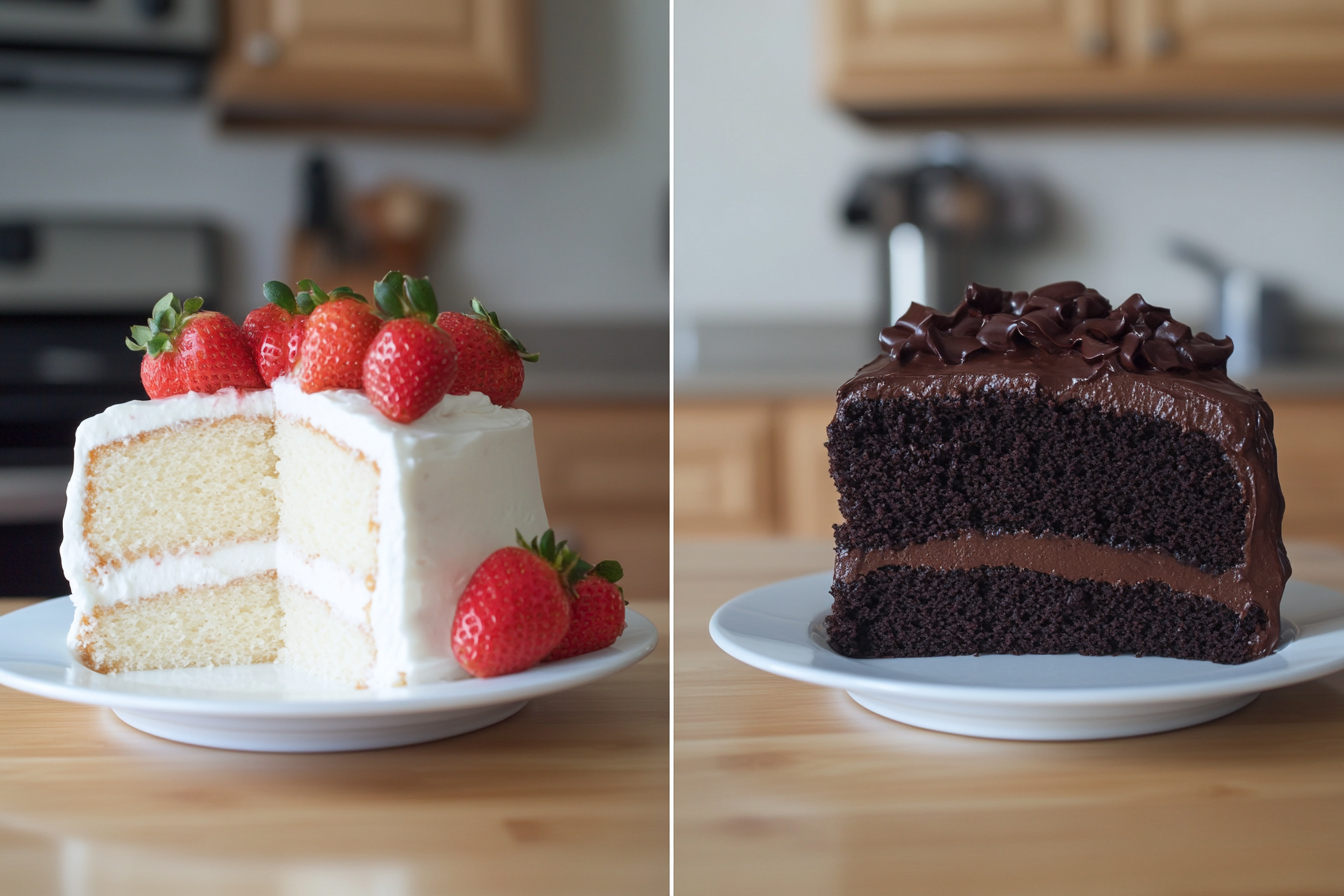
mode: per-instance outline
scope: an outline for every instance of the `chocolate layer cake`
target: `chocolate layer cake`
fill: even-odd
[[[832,649],[850,657],[917,657],[966,654],[1137,654],[1239,663],[1267,655],[1279,641],[1279,604],[1290,569],[1280,536],[1284,503],[1278,483],[1271,411],[1261,396],[1232,382],[1224,372],[1232,341],[1195,333],[1136,294],[1117,308],[1079,282],[1064,282],[1016,294],[973,284],[951,316],[917,305],[880,335],[884,352],[841,387],[827,448],[845,522],[836,528],[837,559],[827,631]]]

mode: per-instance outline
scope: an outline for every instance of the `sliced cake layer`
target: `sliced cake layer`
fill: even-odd
[[[826,623],[831,645],[837,652],[850,657],[917,657],[975,654],[1139,654],[1239,664],[1253,658],[1255,646],[1264,642],[1270,619],[1258,606],[1242,615],[1217,600],[1177,590],[1156,579],[1121,585],[1087,579],[1072,580],[1011,565],[942,570],[925,567],[883,566],[851,582],[837,582],[833,590],[834,604]]]
[[[273,661],[279,645],[279,605],[275,587],[276,459],[271,449],[273,403],[269,392],[241,392],[230,389],[212,395],[188,394],[164,400],[128,402],[82,422],[76,437],[76,468],[68,489],[61,557],[77,611],[69,644],[95,670],[128,669]],[[234,626],[210,607],[237,605],[239,623]]]

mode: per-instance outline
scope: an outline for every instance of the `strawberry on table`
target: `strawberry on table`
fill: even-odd
[[[306,393],[342,388],[361,389],[363,385],[363,365],[365,354],[382,326],[382,321],[363,299],[347,291],[340,292],[333,290],[331,294],[321,293],[314,288],[314,297],[319,302],[308,319],[300,350],[300,388]],[[310,284],[310,281],[301,281],[300,285]]]
[[[381,311],[389,320],[373,340],[365,357],[363,372],[364,389],[372,404],[386,417],[396,422],[409,423],[422,416],[442,399],[453,382],[458,367],[453,340],[433,322],[438,314],[436,298],[427,278],[408,278],[394,270],[375,285],[375,298]]]
[[[518,532],[518,547],[504,547],[491,554],[474,572],[460,598],[452,625],[451,640],[453,655],[466,671],[477,677],[490,677],[523,671],[537,664],[560,644],[570,624],[574,599],[571,586],[592,568],[562,542],[556,544],[553,531],[549,530],[529,544]]]
[[[472,299],[472,315],[446,311],[438,316],[438,325],[451,336],[456,347],[459,373],[449,392],[460,395],[475,391],[484,392],[496,406],[509,406],[517,399],[522,389],[524,378],[523,361],[536,362],[540,355],[530,352],[507,330],[500,325],[497,314],[487,311],[479,301]]]
[[[573,612],[573,617],[565,636],[552,652],[545,657],[546,661],[558,660],[610,647],[625,630],[625,601],[622,590],[616,583],[623,577],[623,569],[617,561],[601,561],[572,587],[576,597]]]
[[[133,350],[147,352],[141,364],[141,381],[151,398],[162,398],[189,392],[213,393],[227,387],[260,389],[266,386],[255,365],[244,334],[232,320],[218,312],[202,311],[203,299],[197,297],[182,301],[170,292],[156,303],[147,326],[134,326],[126,343]]]

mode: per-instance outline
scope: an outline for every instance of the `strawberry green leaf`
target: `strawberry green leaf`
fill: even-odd
[[[514,349],[523,361],[534,362],[539,361],[539,353],[528,352],[521,342],[507,330],[502,327],[496,313],[488,311],[479,300],[473,298],[471,304],[474,316],[486,322],[499,333],[507,345]]]
[[[623,576],[623,568],[619,562],[611,560],[604,560],[595,565],[591,571],[596,575],[612,583],[618,582]]]
[[[431,321],[437,317],[438,307],[436,296],[428,278],[417,278],[411,277],[406,279],[406,291],[413,309],[423,315],[428,315]]]
[[[553,559],[556,555],[556,546],[553,530],[549,529],[540,537],[539,548],[544,559]]]
[[[153,334],[149,327],[142,325],[134,325],[130,328],[135,344],[133,347],[137,350],[143,350],[146,344]]]
[[[374,295],[376,304],[386,318],[391,319],[397,319],[405,316],[405,311],[402,299],[402,291],[405,279],[402,273],[397,271],[390,271],[380,280],[374,284]]]
[[[263,293],[268,302],[281,308],[290,314],[294,314],[298,312],[294,294],[287,284],[273,280],[266,282],[263,286]]]
[[[299,281],[297,285],[301,290],[309,293],[314,304],[319,305],[324,304],[330,300],[330,296],[322,290],[310,279],[305,278]]]
[[[145,350],[145,345],[138,344],[129,337],[125,339],[125,343],[128,348],[134,351],[141,351]]]
[[[147,349],[150,357],[157,357],[172,347],[172,344],[168,334],[160,333],[155,335],[147,342]]]
[[[204,304],[204,299],[198,296],[187,300],[183,305],[182,314],[184,318],[191,316],[200,310]]]
[[[308,291],[304,290],[296,294],[295,301],[299,314],[306,315],[312,313],[316,306],[312,294]]]
[[[350,286],[340,286],[327,293],[332,300],[339,298],[350,298],[365,304],[369,304],[367,298],[361,294],[356,292]]]
[[[151,312],[151,318],[157,317],[164,312],[172,309],[176,302],[176,298],[173,292],[169,292],[156,302]]]

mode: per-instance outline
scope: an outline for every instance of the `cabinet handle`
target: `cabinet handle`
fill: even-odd
[[[1156,57],[1166,56],[1173,52],[1176,46],[1176,37],[1171,29],[1163,26],[1158,26],[1149,29],[1147,37],[1147,48],[1150,55]]]
[[[1111,37],[1105,30],[1098,28],[1092,28],[1084,31],[1079,35],[1078,42],[1079,50],[1083,56],[1090,58],[1099,58],[1108,54],[1111,49]]]
[[[281,47],[279,41],[271,34],[264,32],[258,32],[249,36],[244,45],[244,56],[251,65],[262,68],[272,66],[278,62],[281,54]]]

